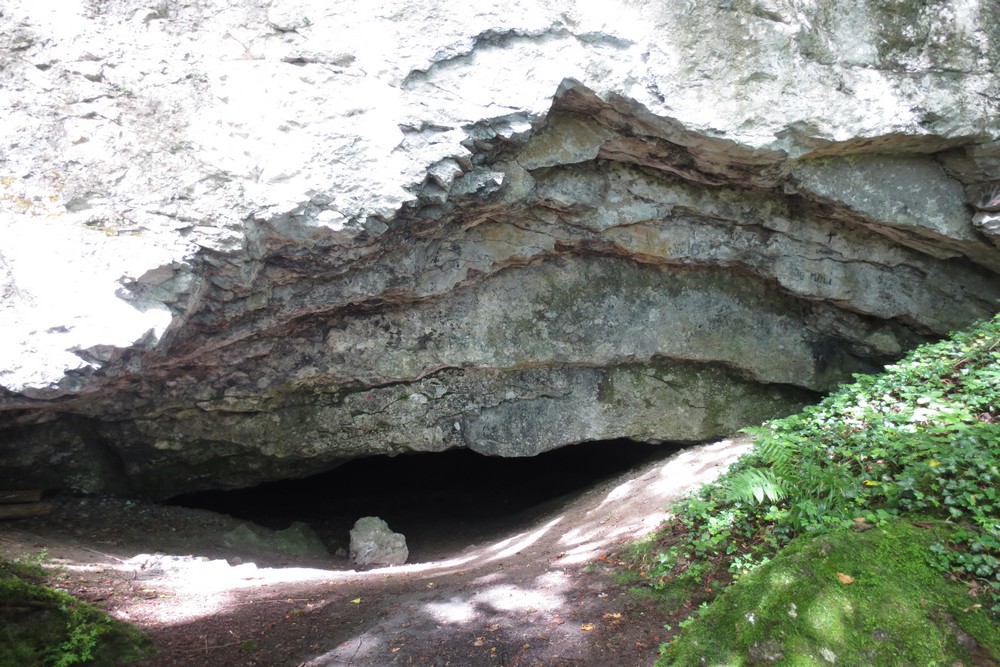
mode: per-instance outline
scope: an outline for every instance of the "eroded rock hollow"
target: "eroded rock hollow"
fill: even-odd
[[[245,0],[238,3],[72,3],[48,15],[43,4],[14,1],[2,17],[10,50],[3,67],[9,133],[0,198],[5,238],[0,254],[4,338],[0,370],[0,486],[41,485],[159,497],[305,475],[366,455],[465,448],[491,455],[528,456],[574,443],[621,438],[651,442],[705,440],[798,408],[858,372],[873,371],[915,345],[992,314],[1000,297],[1000,17],[989,2],[865,3],[851,8],[835,2],[601,3],[510,2],[488,9],[401,1],[385,4]]]

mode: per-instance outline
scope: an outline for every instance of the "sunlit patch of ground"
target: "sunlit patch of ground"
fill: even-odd
[[[316,666],[379,664],[425,655],[434,641],[453,652],[456,645],[485,658],[502,651],[507,658],[575,660],[575,664],[588,664],[589,638],[614,630],[620,613],[602,610],[608,594],[580,582],[584,566],[606,556],[616,545],[643,537],[665,519],[667,501],[708,481],[750,447],[748,439],[740,438],[689,448],[589,490],[518,532],[472,546],[441,560],[360,571],[319,567],[258,567],[247,554],[233,553],[224,558],[198,554],[195,542],[190,553],[138,552],[126,541],[115,547],[88,548],[76,538],[61,544],[53,534],[0,533],[25,552],[44,544],[72,587],[95,591],[106,585],[104,599],[114,616],[134,622],[154,635],[202,632],[205,647],[185,655],[161,656],[159,664],[298,664]],[[262,646],[280,631],[259,633],[262,614],[277,623],[305,621],[317,614],[330,614],[327,636],[311,636],[293,651],[315,651],[303,662],[265,662]],[[240,646],[247,649],[247,662],[213,662],[224,658],[211,647]],[[287,609],[284,616],[270,614],[268,605]],[[255,625],[253,631],[240,625],[243,617]],[[225,618],[225,633],[213,623]]]

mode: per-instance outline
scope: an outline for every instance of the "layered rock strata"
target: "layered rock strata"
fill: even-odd
[[[93,38],[87,43],[25,3],[4,14],[19,57],[5,63],[5,76],[21,81],[25,98],[6,103],[20,139],[5,159],[4,225],[21,240],[0,248],[6,330],[0,396],[0,486],[45,485],[162,497],[207,488],[230,488],[323,470],[360,456],[467,447],[489,455],[526,456],[582,441],[625,438],[654,442],[704,440],[797,408],[859,372],[875,370],[913,346],[995,312],[1000,292],[1000,121],[997,112],[1000,20],[985,4],[950,2],[897,21],[880,2],[849,10],[833,3],[736,2],[696,8],[619,6],[615,23],[578,5],[561,12],[540,1],[444,16],[437,5],[399,2],[380,9],[350,3],[232,2],[217,10],[164,2],[152,8],[122,1],[77,7]],[[56,125],[56,156],[32,143]],[[60,90],[61,101],[29,95],[33,86]]]

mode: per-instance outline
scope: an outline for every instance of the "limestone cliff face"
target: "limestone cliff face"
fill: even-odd
[[[768,0],[709,3],[630,3],[503,2],[488,9],[433,2],[46,2],[13,0],[2,13],[5,150],[0,159],[0,289],[0,486],[41,484],[159,496],[306,474],[364,455],[467,447],[490,455],[523,456],[582,441],[625,437],[654,442],[703,440],[794,409],[860,371],[874,370],[916,344],[995,312],[1000,286],[1000,18],[991,3],[963,0],[926,3]]]

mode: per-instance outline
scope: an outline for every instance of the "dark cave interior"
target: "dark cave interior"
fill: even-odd
[[[327,472],[302,479],[282,480],[240,490],[203,492],[174,497],[170,504],[222,513],[272,529],[285,529],[294,521],[306,522],[323,538],[332,553],[348,546],[349,529],[360,516],[378,516],[386,520],[393,531],[405,534],[413,563],[444,557],[474,543],[520,529],[536,517],[599,484],[651,460],[665,457],[678,450],[673,444],[655,445],[627,440],[586,442],[525,458],[488,457],[466,450],[373,457],[353,461]]]

